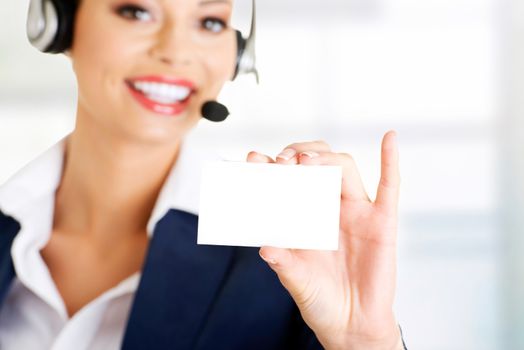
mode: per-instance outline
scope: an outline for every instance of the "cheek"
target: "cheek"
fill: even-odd
[[[102,30],[108,26],[104,19],[89,19],[79,16],[75,30],[75,38],[71,53],[73,68],[77,77],[80,97],[99,110],[103,105],[105,110],[115,104],[104,101],[110,99],[114,100],[125,86],[124,81],[127,63],[134,62],[133,58],[134,54],[131,50],[134,46],[126,42],[126,37],[116,30]]]
[[[75,22],[75,28],[73,44],[71,51],[71,55],[73,59],[73,64],[78,75],[93,81],[107,78],[109,73],[114,73],[122,72],[126,65],[131,61],[132,53],[131,49],[137,46],[129,42],[131,37],[125,27],[104,1],[82,1]]]
[[[122,70],[122,66],[129,61],[130,54],[129,47],[120,35],[114,31],[105,31],[95,28],[104,28],[96,23],[90,23],[90,26],[84,26],[80,21],[75,34],[75,41],[72,50],[73,63],[76,69],[82,71],[76,73],[83,73],[84,70],[90,71],[94,78],[102,75],[106,72],[118,71]]]

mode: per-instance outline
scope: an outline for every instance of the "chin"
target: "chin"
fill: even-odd
[[[131,141],[152,145],[167,145],[178,144],[195,126],[198,122],[197,118],[185,119],[183,120],[171,121],[167,120],[163,123],[147,123],[147,125],[143,125],[123,130],[123,134]]]

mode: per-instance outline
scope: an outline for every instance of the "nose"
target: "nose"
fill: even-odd
[[[193,44],[189,34],[182,26],[171,23],[166,23],[157,33],[155,42],[150,51],[150,55],[155,59],[167,65],[173,66],[186,65],[190,65],[192,61]]]

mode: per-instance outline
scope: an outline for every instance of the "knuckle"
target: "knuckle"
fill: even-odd
[[[329,147],[329,144],[324,140],[317,140],[312,143],[314,143],[322,146]]]
[[[382,187],[389,188],[396,188],[400,185],[400,181],[399,177],[395,177],[382,177],[380,181]]]
[[[328,151],[332,150],[331,149],[330,145],[325,141],[323,140],[318,140],[313,143],[319,150]]]
[[[295,149],[295,150],[299,148],[300,148],[301,145],[303,145],[303,143],[293,143],[291,144],[290,144],[283,148],[284,149]]]
[[[356,161],[354,161],[354,157],[351,154],[347,153],[339,153],[339,155],[343,161],[348,163],[352,164]]]

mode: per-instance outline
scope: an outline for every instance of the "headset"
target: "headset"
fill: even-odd
[[[74,20],[79,0],[30,0],[27,22],[27,35],[30,42],[34,47],[43,52],[48,53],[62,53],[71,47],[73,39]],[[236,29],[237,53],[237,59],[234,74],[231,80],[235,80],[238,75],[245,74],[254,74],[258,84],[259,78],[258,71],[256,65],[255,45],[256,33],[256,13],[255,0],[252,0],[252,13],[250,35],[245,39],[240,31]]]

